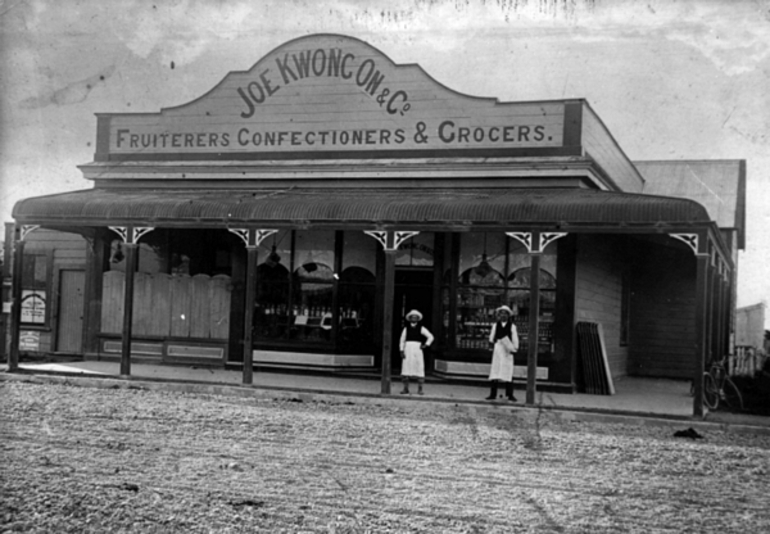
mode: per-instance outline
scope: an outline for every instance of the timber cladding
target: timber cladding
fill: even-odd
[[[613,377],[627,375],[628,348],[620,344],[622,273],[624,258],[620,251],[624,250],[619,241],[611,236],[602,236],[579,236],[576,270],[575,306],[576,310],[575,323],[584,321],[601,324],[602,326],[610,371]]]
[[[655,247],[655,254],[644,254],[645,247],[653,245],[645,244],[637,248],[637,259],[632,277],[630,348],[630,360],[629,375],[674,378],[691,378],[694,367],[693,349],[695,342],[694,324],[695,320],[695,260],[691,252],[669,248]]]

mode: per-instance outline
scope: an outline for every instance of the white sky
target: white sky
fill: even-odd
[[[438,82],[462,93],[514,101],[587,98],[630,159],[746,159],[748,172],[747,248],[739,258],[738,306],[770,301],[770,231],[770,108],[770,0],[625,0],[455,0],[335,1],[157,0],[0,0],[0,218],[10,222],[13,204],[24,197],[91,187],[75,166],[93,161],[97,112],[153,112],[193,100],[208,91],[231,70],[247,70],[263,56],[286,41],[311,33],[339,33],[365,40],[398,63],[417,63]]]

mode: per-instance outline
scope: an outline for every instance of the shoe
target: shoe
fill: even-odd
[[[405,389],[401,391],[400,394],[409,394],[409,390]]]
[[[512,402],[517,402],[517,400],[515,396],[508,396],[507,399]]]
[[[495,400],[496,398],[496,396],[495,395],[491,395],[487,397],[486,396],[485,400]]]
[[[424,395],[424,394],[423,390],[419,389],[421,390],[418,390],[417,394],[420,395]]]

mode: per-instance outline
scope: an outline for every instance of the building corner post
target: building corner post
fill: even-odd
[[[10,347],[8,359],[8,369],[10,372],[17,371],[19,366],[19,356],[20,336],[22,285],[23,259],[24,253],[24,241],[20,236],[20,229],[17,225],[15,232],[12,280],[12,296],[11,331]]]
[[[695,314],[695,335],[693,377],[694,393],[693,404],[693,415],[700,418],[704,416],[703,392],[706,356],[708,349],[707,336],[707,325],[708,309],[707,305],[709,278],[709,256],[705,254],[696,254]]]

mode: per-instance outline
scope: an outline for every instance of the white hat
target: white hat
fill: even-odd
[[[422,313],[415,309],[409,311],[405,316],[406,319],[408,319],[412,316],[417,316],[418,320],[422,320],[423,316]]]
[[[513,312],[511,308],[505,305],[501,306],[495,310],[496,312],[505,311],[510,315],[513,315]]]

